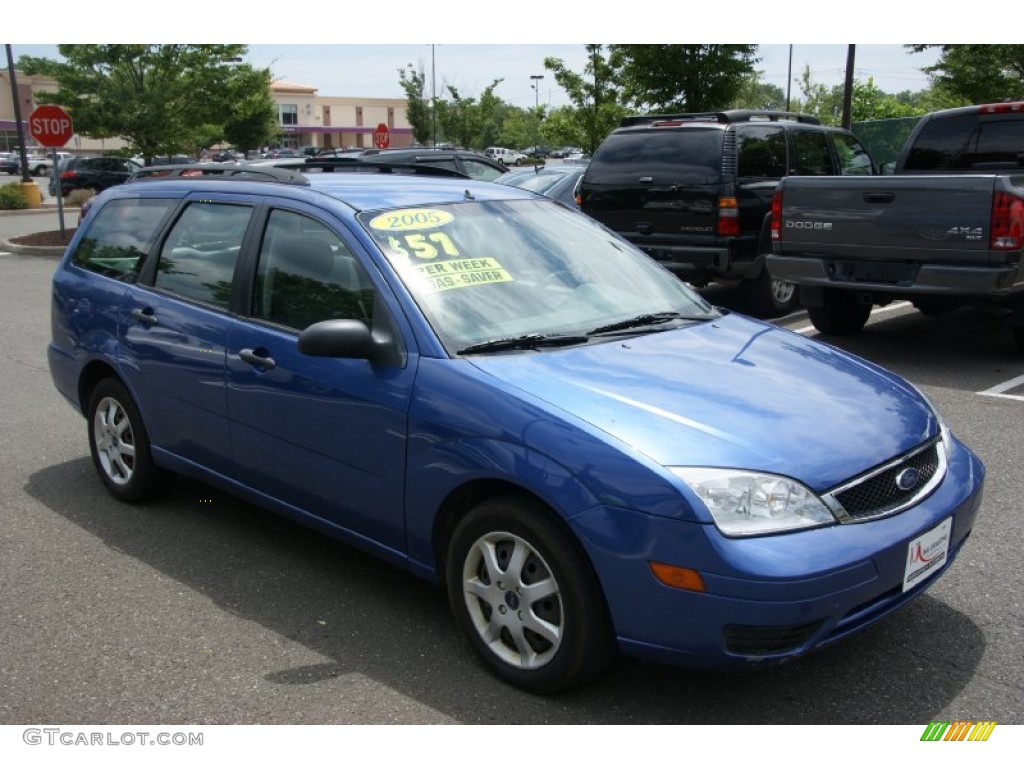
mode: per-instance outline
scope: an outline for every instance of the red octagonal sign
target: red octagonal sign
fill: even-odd
[[[389,144],[389,127],[384,123],[380,123],[374,132],[373,137],[374,144],[377,148],[384,149],[388,148]]]
[[[54,105],[41,105],[34,110],[29,117],[28,124],[30,134],[39,144],[45,147],[63,147],[74,134],[71,117],[62,107]]]

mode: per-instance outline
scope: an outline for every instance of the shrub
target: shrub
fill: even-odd
[[[70,207],[81,207],[81,204],[95,196],[95,191],[86,189],[78,189],[70,192],[66,199],[66,204]]]
[[[0,187],[0,210],[16,210],[27,209],[30,205],[27,197],[21,188],[15,184],[8,184]]]

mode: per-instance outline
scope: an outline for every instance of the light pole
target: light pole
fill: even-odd
[[[535,109],[539,109],[539,81],[544,79],[544,75],[531,75],[530,79],[534,81],[531,86],[535,91]]]

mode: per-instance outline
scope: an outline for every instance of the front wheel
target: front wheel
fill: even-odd
[[[870,316],[872,305],[858,302],[853,294],[847,291],[829,289],[824,291],[822,306],[808,308],[809,319],[819,332],[829,335],[852,335],[861,331]]]
[[[482,502],[459,523],[449,543],[447,573],[449,599],[456,621],[477,653],[498,677],[520,688],[537,693],[553,694],[587,682],[603,670],[614,654],[611,625],[604,599],[591,567],[575,539],[551,518],[549,510],[531,501],[514,497],[503,497]]]
[[[45,166],[41,166],[35,169],[35,175],[38,177],[47,177],[49,172],[49,168]]]
[[[94,465],[108,491],[117,499],[127,502],[142,501],[155,495],[163,488],[168,478],[167,472],[156,466],[151,456],[149,439],[136,405],[127,391],[119,381],[109,378],[100,382],[94,389],[90,398],[87,417],[90,447]]]

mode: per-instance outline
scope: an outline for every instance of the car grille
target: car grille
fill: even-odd
[[[946,468],[942,440],[940,436],[890,462],[875,468],[822,496],[841,523],[859,522],[897,513],[916,503],[932,492],[944,476]]]
[[[744,655],[767,655],[794,651],[806,644],[822,625],[821,620],[803,625],[774,627],[735,625],[727,625],[724,630],[724,642],[728,652]]]

